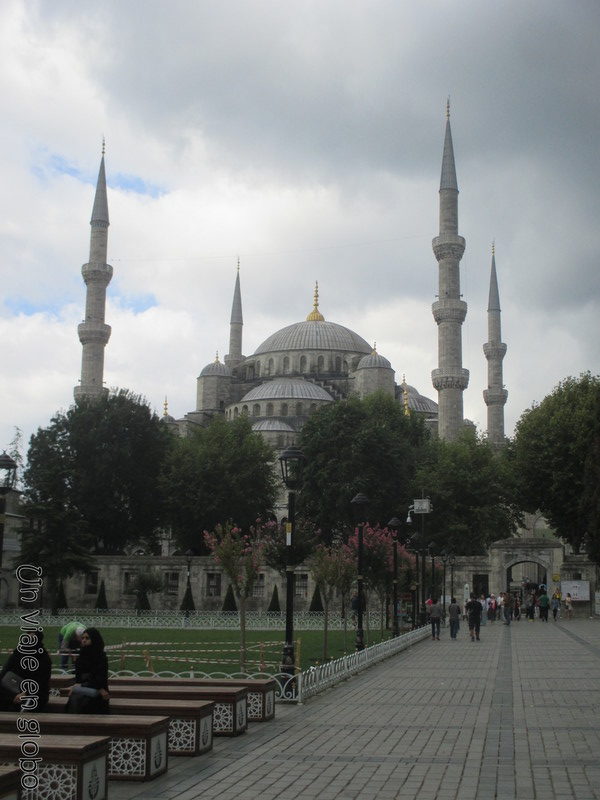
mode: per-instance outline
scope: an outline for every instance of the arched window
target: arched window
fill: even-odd
[[[241,413],[247,415],[248,415],[248,407],[247,405],[243,405]]]
[[[283,359],[283,373],[286,374],[289,372],[289,358],[290,357],[286,356]]]
[[[284,417],[288,415],[288,407],[287,403],[282,403],[281,408],[281,416],[285,416]]]
[[[348,363],[345,359],[343,363],[343,370],[344,374],[348,374]]]
[[[303,406],[301,402],[297,402],[296,404],[295,411],[296,416],[302,416],[303,412]]]
[[[283,435],[281,434],[277,434],[276,441],[277,442],[276,447],[279,449],[283,449],[284,445]]]
[[[267,368],[267,374],[272,375],[274,374],[274,361],[271,357],[268,361]]]
[[[236,406],[234,409],[234,419],[238,417],[239,413],[238,409]]]
[[[340,356],[335,357],[335,369],[336,373],[340,373],[342,370],[342,361]]]
[[[310,406],[310,414],[314,413],[317,409],[317,407],[315,403],[312,403]]]
[[[254,404],[252,414],[256,417],[260,416],[260,404]]]
[[[251,364],[247,366],[246,375],[248,380],[253,380],[254,376],[254,366],[255,365]]]
[[[261,368],[260,361],[257,361],[255,365],[255,376],[258,377],[260,376],[260,372]]]
[[[307,361],[306,356],[302,355],[300,359],[300,372],[304,374],[307,370]]]
[[[266,410],[266,415],[269,416],[273,416],[274,411],[273,404],[274,403],[267,403]]]
[[[317,362],[317,372],[321,374],[324,370],[324,358],[323,356],[319,356]]]

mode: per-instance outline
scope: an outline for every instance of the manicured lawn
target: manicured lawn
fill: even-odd
[[[207,672],[221,671],[227,673],[239,672],[239,631],[230,630],[161,629],[101,628],[106,645],[115,646],[108,649],[109,665],[112,670],[125,669],[135,671],[145,670],[182,672],[192,670]],[[246,634],[248,648],[247,671],[277,671],[284,638],[284,631],[253,631]],[[323,631],[297,630],[294,634],[302,670],[323,661]],[[343,631],[329,631],[329,658],[336,658],[354,650],[355,632],[350,626],[345,637]],[[0,627],[1,662],[7,661],[8,653],[16,644],[19,632],[17,627]],[[58,627],[47,626],[44,630],[45,644],[51,654],[56,653]],[[373,644],[381,640],[377,631],[370,634],[369,643]],[[53,666],[59,667],[58,656],[52,655]],[[386,632],[383,638],[388,638],[390,634]]]

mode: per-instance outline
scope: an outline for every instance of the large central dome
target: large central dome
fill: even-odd
[[[344,326],[323,320],[307,320],[287,326],[268,337],[255,351],[254,355],[283,351],[306,350],[323,350],[370,354],[373,348],[360,336]]]

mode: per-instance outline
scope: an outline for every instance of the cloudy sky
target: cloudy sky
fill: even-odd
[[[482,2],[478,0],[298,0],[294,3],[271,0],[4,0],[0,5],[0,94],[2,98],[0,212],[2,388],[0,449],[8,445],[18,425],[26,437],[71,403],[80,372],[81,348],[75,330],[83,315],[85,292],[80,269],[89,256],[89,218],[104,135],[109,189],[109,261],[115,269],[106,312],[113,333],[106,351],[105,382],[143,394],[160,414],[165,395],[176,418],[195,408],[195,380],[202,367],[227,351],[231,300],[238,257],[241,263],[245,354],[249,354],[273,331],[307,317],[317,279],[324,317],[354,329],[391,361],[397,375],[435,399],[429,373],[437,366],[437,329],[430,311],[437,287],[437,265],[430,246],[438,224],[438,191],[447,95],[451,97],[453,134],[459,185],[459,231],[468,242],[461,268],[462,291],[469,308],[463,331],[463,364],[471,372],[464,413],[485,431],[486,314],[492,239],[495,243],[505,343],[506,425],[508,434],[525,408],[542,399],[564,376],[600,370],[598,232],[599,205],[600,7],[597,0]]]

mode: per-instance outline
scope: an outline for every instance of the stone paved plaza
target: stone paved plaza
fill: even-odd
[[[450,640],[447,628],[439,641],[425,641],[300,706],[278,706],[275,722],[251,725],[246,735],[233,739],[216,739],[213,753],[195,758],[171,758],[168,775],[146,784],[110,782],[111,800],[220,798],[226,800],[393,798],[428,800],[592,800],[600,797],[600,620],[529,622],[523,620],[508,627],[496,622],[482,627],[481,642],[470,643],[464,622],[457,641]]]

